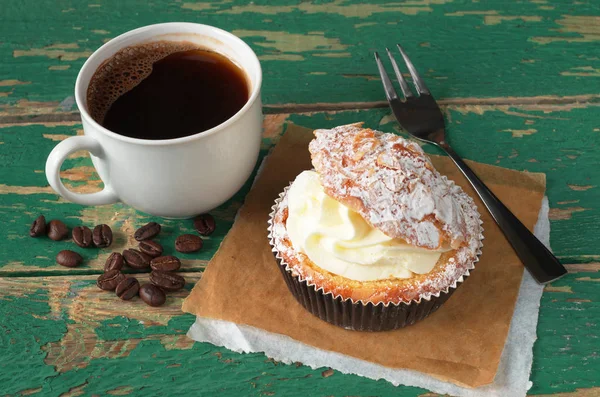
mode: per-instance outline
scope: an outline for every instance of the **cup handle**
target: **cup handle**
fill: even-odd
[[[67,189],[62,182],[60,178],[60,170],[63,163],[67,156],[76,151],[81,150],[86,150],[103,161],[104,153],[102,147],[96,139],[88,136],[74,136],[66,139],[61,142],[53,149],[48,158],[46,164],[45,171],[48,182],[53,189],[64,198],[74,203],[86,205],[96,205],[111,204],[119,201],[119,198],[107,182],[103,181],[105,185],[103,191],[87,194],[75,193]]]

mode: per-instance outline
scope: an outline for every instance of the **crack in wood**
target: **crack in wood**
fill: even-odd
[[[563,96],[564,97],[554,96],[514,97],[467,98],[442,98],[437,101],[440,106],[445,107],[476,106],[533,106],[556,105],[570,105],[577,104],[581,105],[592,104],[600,104],[600,95],[592,94],[585,95]],[[277,104],[265,106],[265,113],[304,113],[343,110],[359,110],[389,107],[387,101],[377,101],[373,102],[351,102],[329,103],[301,104]]]
[[[445,98],[438,100],[438,104],[442,107],[452,108],[466,106],[514,106],[540,107],[540,110],[545,110],[543,106],[600,105],[600,95],[594,94],[584,94],[586,95],[561,96],[507,97],[473,98]],[[265,105],[262,111],[266,114],[313,113],[318,112],[364,110],[388,107],[388,103],[384,101],[375,101],[373,102],[341,102],[337,103],[277,104]],[[18,115],[8,115],[0,116],[0,127],[5,127],[17,125],[56,123],[69,123],[78,124],[80,120],[80,115],[78,111],[71,112],[39,113],[30,116]]]

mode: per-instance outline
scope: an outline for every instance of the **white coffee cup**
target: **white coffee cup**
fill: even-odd
[[[172,218],[188,218],[215,208],[233,196],[249,177],[256,163],[260,147],[262,126],[262,107],[260,95],[262,78],[262,71],[257,57],[250,47],[239,38],[223,30],[210,26],[192,23],[165,23],[143,27],[118,36],[101,47],[86,61],[78,75],[75,88],[75,96],[82,120],[84,135],[68,138],[57,145],[49,155],[46,165],[46,175],[49,183],[56,192],[69,201],[86,205],[110,204],[121,201],[138,210],[157,216]],[[216,127],[187,137],[164,140],[144,140],[127,137],[108,130],[93,120],[89,113],[86,99],[88,86],[93,74],[102,63],[124,47],[161,40],[192,42],[226,56],[241,67],[246,73],[250,87],[249,100],[234,116]],[[62,162],[72,153],[80,150],[89,150],[94,165],[105,186],[102,191],[89,194],[81,194],[70,191],[63,185],[59,175]]]

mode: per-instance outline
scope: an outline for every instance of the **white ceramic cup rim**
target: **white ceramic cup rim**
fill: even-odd
[[[134,144],[152,146],[179,144],[207,137],[218,133],[234,123],[248,111],[259,96],[262,82],[262,72],[259,60],[253,50],[240,38],[224,30],[209,25],[183,22],[171,22],[159,24],[149,25],[126,32],[110,40],[99,48],[86,60],[77,77],[75,87],[75,99],[82,118],[93,127],[99,131],[118,140]],[[254,57],[243,62],[253,62],[256,76],[252,86],[252,90],[248,100],[240,110],[224,122],[212,128],[184,137],[171,139],[151,140],[132,138],[110,131],[95,121],[89,113],[82,96],[87,94],[87,90],[83,92],[82,87],[85,83],[86,89],[90,81],[83,81],[83,72],[90,67],[98,58],[102,58],[106,49],[114,45],[114,41],[121,40],[127,37],[150,30],[157,30],[157,36],[172,33],[177,33],[182,25],[201,27],[211,30],[217,34],[225,36],[247,49]],[[248,72],[244,65],[239,65],[247,74]]]

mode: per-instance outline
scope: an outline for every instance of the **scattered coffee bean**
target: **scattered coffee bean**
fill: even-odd
[[[184,253],[189,253],[197,251],[201,249],[203,245],[202,239],[198,236],[190,234],[185,234],[178,237],[175,242],[175,247],[177,251]]]
[[[150,283],[146,283],[140,287],[139,291],[139,295],[142,300],[147,304],[154,307],[160,306],[164,304],[166,300],[166,296],[163,290]]]
[[[103,248],[107,247],[111,245],[113,239],[112,232],[111,228],[106,224],[102,224],[96,226],[93,231],[93,242],[95,246],[99,248]]]
[[[160,256],[151,260],[150,265],[152,270],[164,272],[171,272],[179,270],[181,266],[181,262],[177,257],[173,256]]]
[[[133,277],[127,277],[120,282],[116,287],[115,291],[117,296],[123,300],[129,300],[138,294],[139,289],[140,285],[137,279]]]
[[[82,248],[86,248],[92,246],[92,231],[88,227],[84,226],[77,226],[72,231],[72,238],[75,243]]]
[[[155,222],[151,222],[141,227],[135,232],[134,237],[137,241],[141,241],[153,238],[154,236],[158,235],[161,230],[161,225]]]
[[[207,213],[203,214],[197,216],[194,220],[194,227],[200,235],[205,236],[212,234],[215,230],[216,226],[215,221],[212,215]]]
[[[63,222],[59,220],[51,220],[47,226],[47,234],[49,238],[55,241],[59,241],[64,239],[69,235],[69,230]]]
[[[122,254],[126,264],[132,268],[137,269],[145,269],[150,267],[150,261],[152,258],[146,254],[135,249],[126,249]]]
[[[104,266],[104,271],[107,272],[111,270],[120,270],[123,268],[124,264],[124,259],[121,253],[115,252],[113,252],[107,259]]]
[[[149,280],[150,282],[155,285],[166,291],[175,291],[180,289],[185,286],[185,281],[184,277],[178,275],[170,272],[153,271],[150,273]]]
[[[118,270],[110,270],[99,276],[97,280],[97,285],[100,289],[108,291],[114,291],[119,283],[124,280],[126,276]]]
[[[60,265],[67,267],[71,267],[71,268],[79,266],[83,261],[82,256],[76,252],[68,250],[62,250],[57,254],[56,258],[56,262]]]
[[[139,250],[148,255],[154,258],[156,257],[160,257],[163,253],[163,249],[162,245],[154,241],[150,240],[144,240],[139,242]]]
[[[46,221],[44,215],[40,215],[33,223],[31,227],[29,232],[31,237],[38,237],[46,234]]]

